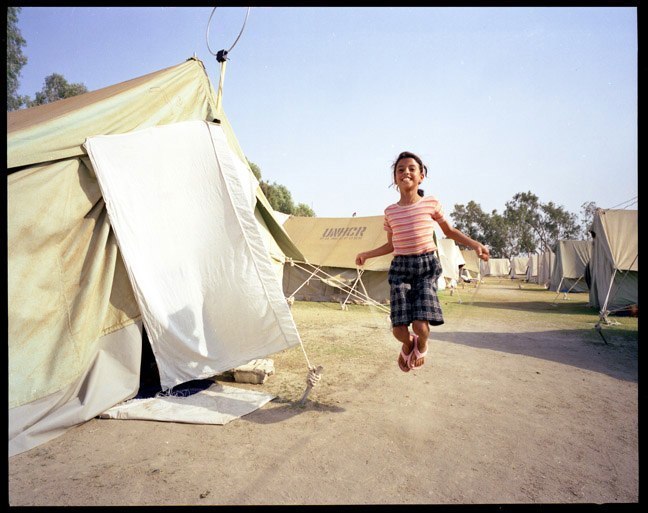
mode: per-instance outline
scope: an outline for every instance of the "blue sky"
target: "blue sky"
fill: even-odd
[[[593,201],[602,208],[637,207],[637,135],[637,7],[358,7],[253,7],[242,35],[228,57],[222,103],[246,156],[261,168],[263,179],[287,186],[296,202],[310,205],[319,217],[377,216],[399,196],[391,186],[391,162],[404,149],[420,154],[430,170],[423,189],[438,198],[449,215],[455,204],[478,203],[485,212],[502,212],[515,193],[531,191],[544,203],[552,202],[579,216],[582,203]],[[22,70],[20,93],[32,96],[42,89],[45,77],[55,72],[95,90],[183,62],[194,54],[204,62],[214,87],[218,87],[219,65],[210,50],[229,49],[242,29],[246,7],[217,7],[206,32],[213,7],[23,7],[18,19],[28,63]]]

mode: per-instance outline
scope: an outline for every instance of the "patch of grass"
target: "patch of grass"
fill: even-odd
[[[588,306],[588,293],[570,293],[567,299],[537,284],[524,283],[506,278],[484,280],[478,287],[459,288],[451,295],[449,288],[438,292],[444,315],[448,321],[469,319],[501,320],[519,328],[526,324],[530,327],[546,326],[555,329],[573,330],[592,329],[600,321],[599,312]],[[335,326],[350,323],[376,331],[383,329],[389,331],[389,314],[374,306],[349,304],[344,311],[337,302],[308,302],[296,301],[293,306],[293,313],[297,322],[322,330],[324,337],[329,333],[331,340],[335,339]],[[610,316],[611,325],[602,324],[602,330],[611,332],[620,337],[631,339],[638,337],[638,317]],[[333,354],[340,357],[350,356],[353,350],[338,340],[335,345],[340,347],[327,347],[323,354]]]

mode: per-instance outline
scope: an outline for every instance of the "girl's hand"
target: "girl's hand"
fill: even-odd
[[[360,252],[356,257],[355,262],[357,266],[363,266],[366,260],[366,257],[364,252]]]
[[[478,256],[481,260],[488,261],[490,255],[487,247],[479,243],[475,250]]]

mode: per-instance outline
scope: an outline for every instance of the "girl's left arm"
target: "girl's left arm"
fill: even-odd
[[[438,223],[446,237],[453,239],[456,242],[464,246],[474,249],[480,259],[488,262],[489,256],[489,251],[486,246],[464,234],[464,233],[450,225],[448,221],[445,219]]]

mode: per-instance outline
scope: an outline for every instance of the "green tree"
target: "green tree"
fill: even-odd
[[[486,244],[489,248],[490,255],[494,258],[509,258],[512,256],[507,252],[509,227],[504,217],[495,210],[493,210],[490,216],[484,221],[483,236],[479,241]]]
[[[504,216],[509,224],[510,242],[509,250],[512,256],[550,248],[555,249],[559,239],[574,239],[579,236],[580,228],[575,215],[566,211],[563,207],[550,202],[545,204],[541,203],[536,195],[529,191],[515,194],[512,200],[506,203],[506,208]]]
[[[18,17],[21,7],[7,7],[7,111],[13,111],[18,109],[29,101],[29,97],[18,95],[19,81],[22,68],[27,64],[27,57],[22,53],[22,48],[26,43],[17,25]]]
[[[316,217],[315,213],[311,207],[304,203],[299,203],[296,207],[294,211],[293,215],[297,216],[306,217]]]
[[[482,210],[480,205],[471,200],[466,206],[460,204],[456,204],[453,211],[450,215],[453,221],[455,227],[470,237],[476,240],[481,240],[483,237],[485,225],[489,216]]]
[[[450,215],[453,221],[455,227],[472,238],[488,245],[491,257],[496,258],[504,258],[507,245],[508,226],[502,217],[495,210],[489,215],[482,210],[480,205],[471,200],[466,206],[460,204],[454,205],[454,210]]]
[[[555,251],[559,240],[567,240],[578,239],[581,231],[581,227],[577,222],[577,216],[565,210],[563,207],[556,205],[552,202],[540,205],[539,227],[537,227],[538,241],[538,249],[543,251],[550,247]]]
[[[261,168],[257,165],[246,158],[249,166],[259,183],[261,189],[271,206],[276,211],[281,212],[286,214],[307,217],[315,217],[315,213],[308,205],[301,203],[295,206],[291,193],[286,187],[275,182],[271,183],[262,180]]]
[[[506,253],[511,256],[534,252],[536,247],[534,235],[534,230],[539,224],[539,201],[538,197],[530,192],[524,193],[518,193],[513,196],[513,199],[505,204],[504,217],[509,228]]]
[[[42,90],[36,93],[35,99],[28,105],[31,107],[45,104],[68,98],[88,92],[87,87],[81,83],[74,83],[70,84],[61,74],[53,73],[45,78],[44,86]]]
[[[578,225],[576,216],[551,202],[543,204],[536,195],[529,191],[515,194],[510,202],[506,203],[503,216],[494,209],[490,215],[483,212],[480,206],[472,201],[465,205],[455,205],[455,209],[450,215],[456,227],[471,237],[488,245],[492,258],[506,258],[549,248],[555,249],[558,240],[578,238],[582,228]],[[589,208],[588,213],[593,216],[592,205],[583,204]]]
[[[263,191],[273,209],[280,212],[288,214],[293,214],[295,207],[290,191],[283,185],[278,184],[274,182],[271,184],[263,181],[260,183],[262,191]]]

